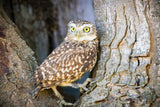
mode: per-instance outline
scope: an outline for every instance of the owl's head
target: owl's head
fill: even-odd
[[[83,41],[91,41],[97,38],[97,31],[95,25],[90,22],[81,20],[78,20],[74,21],[70,21],[68,24],[68,32],[66,38],[67,39],[80,42]]]

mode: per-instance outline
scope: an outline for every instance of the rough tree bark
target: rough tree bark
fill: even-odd
[[[122,107],[123,106],[127,107],[131,106],[138,107],[142,106],[149,107],[149,106],[158,107],[160,103],[159,95],[160,89],[159,80],[160,70],[160,16],[160,4],[158,0],[94,0],[95,14],[96,23],[100,37],[100,54],[99,52],[100,59],[98,62],[98,69],[95,73],[95,77],[101,78],[93,85],[91,91],[86,93],[80,98],[79,102],[79,106],[83,107],[88,106]]]
[[[0,7],[0,106],[3,107],[9,107],[7,106],[14,107],[38,107],[36,106],[47,107],[53,106],[56,107],[57,105],[56,100],[52,93],[52,91],[45,91],[41,92],[39,96],[35,99],[34,99],[30,96],[29,92],[35,88],[35,83],[33,78],[34,74],[34,71],[37,66],[37,63],[34,56],[33,57],[34,52],[27,46],[25,41],[21,39],[20,34],[15,25],[6,15],[3,10],[1,6]]]

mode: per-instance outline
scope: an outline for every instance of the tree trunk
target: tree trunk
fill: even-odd
[[[94,0],[95,14],[96,24],[98,32],[100,39],[100,48],[98,66],[98,70],[94,73],[95,77],[100,77],[93,86],[91,91],[86,93],[80,98],[79,102],[79,106],[83,107],[86,106],[98,106],[117,107],[128,106],[138,107],[142,106],[149,107],[149,106],[158,107],[159,105],[160,86],[159,84],[160,80],[159,75],[160,77],[160,30],[159,32],[160,24],[160,5],[158,0]]]
[[[35,107],[39,106],[44,107],[48,107],[52,106],[56,107],[57,105],[56,101],[57,101],[54,96],[51,96],[52,91],[45,91],[41,92],[37,98],[35,99],[32,98],[29,93],[30,92],[36,87],[35,84],[33,76],[34,76],[34,71],[37,66],[37,63],[34,56],[33,57],[34,52],[26,45],[25,41],[21,39],[21,35],[17,29],[17,28],[9,19],[4,12],[1,6],[0,7],[0,75],[0,106],[3,107],[9,107],[7,106],[14,107]]]

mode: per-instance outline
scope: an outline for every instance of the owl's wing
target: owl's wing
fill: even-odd
[[[75,80],[81,77],[86,71],[90,71],[93,67],[94,65],[92,60],[95,60],[96,52],[95,53],[90,51],[90,49],[86,48],[79,48],[75,47],[72,45],[68,43],[69,44],[62,44],[51,53],[47,58],[41,65],[39,68],[38,72],[38,76],[39,80],[40,81],[48,85],[49,85],[49,83],[53,85],[58,84],[62,82],[70,82]]]

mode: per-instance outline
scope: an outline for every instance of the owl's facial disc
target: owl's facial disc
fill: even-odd
[[[68,26],[69,27],[68,31],[68,35],[67,35],[69,39],[76,41],[91,41],[95,39],[96,37],[97,39],[96,32],[97,34],[95,26],[92,24],[88,24],[78,25],[73,23]]]

